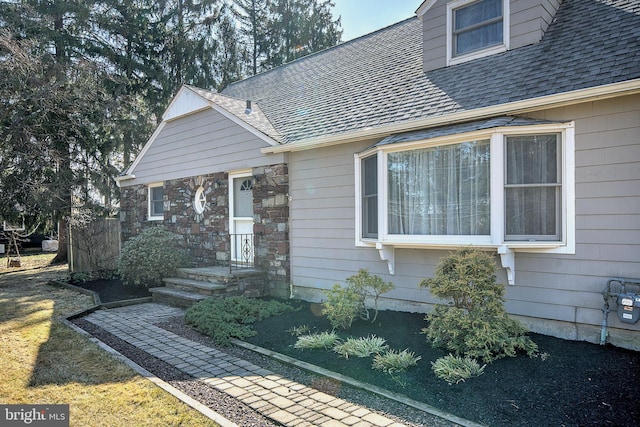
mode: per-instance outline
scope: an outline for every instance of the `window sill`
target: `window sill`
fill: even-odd
[[[496,54],[504,52],[508,50],[507,46],[503,44],[490,47],[465,54],[460,55],[453,57],[448,58],[447,63],[448,66],[456,65],[477,59]]]
[[[386,261],[388,266],[389,274],[395,275],[395,248],[418,249],[431,249],[450,250],[466,246],[473,246],[480,249],[496,251],[500,255],[502,267],[506,270],[509,285],[515,285],[515,252],[534,253],[544,253],[575,254],[575,248],[563,242],[504,242],[499,244],[487,242],[475,241],[463,241],[440,242],[436,243],[432,242],[402,241],[386,241],[370,239],[360,239],[356,244],[357,247],[364,247],[375,248],[379,253],[381,260]]]
[[[164,216],[153,216],[146,219],[149,221],[162,221],[164,220]]]

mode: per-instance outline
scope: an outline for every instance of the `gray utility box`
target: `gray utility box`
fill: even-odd
[[[617,297],[617,313],[619,318],[621,322],[635,324],[640,318],[640,294],[626,293],[620,293]]]

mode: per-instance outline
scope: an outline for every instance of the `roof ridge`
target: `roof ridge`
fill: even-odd
[[[262,77],[271,73],[276,72],[297,64],[308,59],[322,55],[335,50],[364,40],[384,31],[387,31],[392,28],[406,23],[409,21],[419,19],[417,16],[413,16],[368,33],[347,41],[338,43],[338,44],[326,48],[295,59],[286,63],[258,73],[240,80],[235,81],[226,86],[223,91],[235,85],[247,82],[255,78]]]

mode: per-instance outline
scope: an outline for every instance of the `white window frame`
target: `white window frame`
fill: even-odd
[[[453,23],[455,10],[473,3],[480,0],[456,0],[447,4],[447,21],[446,44],[446,61],[447,65],[454,65],[491,55],[503,52],[509,49],[510,33],[510,15],[509,0],[502,0],[503,6],[503,39],[502,44],[492,46],[465,54],[454,56],[453,53],[454,48],[453,41],[453,31],[454,27]]]
[[[161,215],[159,215],[155,212],[153,212],[152,193],[153,189],[158,188],[163,188],[163,183],[162,182],[158,183],[153,183],[148,185],[147,197],[148,201],[147,208],[147,214],[148,212],[147,219],[150,221],[159,221],[164,220],[164,201],[163,204],[163,211]],[[164,190],[163,192],[163,201],[164,199]]]
[[[486,130],[406,143],[374,147],[366,151],[355,155],[356,231],[356,247],[396,247],[419,248],[449,248],[469,245],[506,252],[538,252],[564,254],[575,254],[575,137],[574,122],[566,123],[495,128]],[[397,235],[388,233],[388,186],[387,157],[388,153],[453,144],[484,139],[490,139],[490,178],[491,222],[490,235],[474,236],[451,236]],[[561,237],[558,241],[525,241],[505,240],[505,155],[505,137],[540,134],[555,133],[560,134],[561,162]],[[362,160],[375,154],[378,156],[378,238],[362,238]]]

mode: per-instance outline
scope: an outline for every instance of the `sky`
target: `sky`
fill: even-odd
[[[334,17],[341,16],[341,25],[343,30],[342,41],[347,41],[352,39],[372,32],[411,17],[415,15],[415,11],[421,4],[423,0],[331,0],[336,5],[332,8]]]

